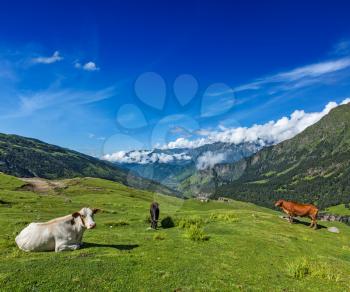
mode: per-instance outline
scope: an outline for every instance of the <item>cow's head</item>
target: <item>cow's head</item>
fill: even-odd
[[[281,207],[283,203],[283,200],[279,200],[275,203],[275,207]]]
[[[81,219],[81,221],[84,227],[88,229],[93,229],[96,225],[95,221],[94,220],[94,214],[101,210],[96,208],[92,209],[88,208],[84,207],[86,208],[83,208],[78,212],[73,213],[72,216],[75,218],[80,217]]]

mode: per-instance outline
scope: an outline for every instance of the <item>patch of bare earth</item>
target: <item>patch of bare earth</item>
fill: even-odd
[[[63,181],[52,181],[40,178],[21,178],[22,182],[23,181],[27,183],[21,188],[28,190],[41,193],[47,193],[53,191],[58,191],[66,187],[66,183]]]

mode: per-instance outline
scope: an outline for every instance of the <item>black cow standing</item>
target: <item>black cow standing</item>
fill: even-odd
[[[159,204],[157,202],[153,202],[150,207],[151,223],[151,228],[153,229],[157,229],[157,225],[159,217],[159,212],[160,214],[159,208]]]

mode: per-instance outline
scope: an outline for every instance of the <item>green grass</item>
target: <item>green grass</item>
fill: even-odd
[[[337,282],[341,280],[341,272],[333,268],[332,264],[327,265],[327,264],[318,262],[318,260],[311,260],[305,257],[294,259],[296,260],[292,262],[287,264],[288,271],[291,277],[298,279],[302,279],[308,277],[312,277],[320,279],[324,279],[332,281]]]
[[[263,175],[263,176],[268,177],[270,177],[274,175],[275,173],[276,175],[276,171],[270,171],[264,174]]]
[[[15,190],[19,188],[25,184],[24,182],[12,176],[7,175],[0,172],[0,190]]]
[[[103,180],[86,178],[68,181],[68,187],[59,193],[47,195],[18,190],[16,180],[8,184],[2,183],[9,178],[0,174],[0,199],[8,204],[0,204],[0,291],[175,291],[270,291],[350,291],[350,228],[340,223],[320,223],[325,226],[336,226],[342,231],[338,234],[329,233],[324,227],[315,231],[302,224],[289,224],[277,217],[281,214],[252,204],[234,201],[228,204],[211,201],[205,205],[195,200],[184,200],[129,188],[119,184]],[[35,221],[44,221],[79,210],[83,206],[102,208],[103,212],[96,214],[97,229],[87,231],[84,236],[85,248],[71,252],[26,253],[19,250],[13,241],[17,233],[29,223]],[[145,220],[149,213],[149,205],[154,199],[160,203],[160,221],[169,216],[177,226],[170,228],[160,228],[156,231],[148,229],[149,225]],[[181,221],[186,223],[184,229],[179,226]]]
[[[344,203],[339,205],[333,206],[326,209],[326,212],[328,212],[332,214],[341,215],[348,215],[349,217],[350,213],[350,209],[345,207]]]
[[[296,164],[292,166],[287,169],[286,169],[283,171],[278,173],[277,176],[280,176],[286,174],[294,169],[299,166],[299,163]]]
[[[265,184],[269,182],[269,180],[268,179],[265,179],[261,180],[249,182],[246,184]]]

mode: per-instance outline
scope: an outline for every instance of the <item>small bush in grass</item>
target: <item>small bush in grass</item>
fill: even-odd
[[[205,234],[204,229],[197,225],[191,225],[190,227],[186,229],[185,236],[194,241],[205,241],[209,240],[209,236]]]
[[[340,273],[332,268],[332,266],[327,265],[323,263],[319,264],[317,264],[313,267],[311,275],[314,277],[328,280],[337,282],[341,280],[341,278]]]
[[[287,268],[288,274],[292,277],[296,279],[301,279],[311,274],[311,266],[309,262],[306,258],[302,258],[294,262],[292,262],[287,264]]]
[[[213,213],[210,215],[210,219],[212,220],[216,220],[230,222],[235,222],[239,221],[237,217],[234,213],[230,213],[226,212],[227,213]]]
[[[153,236],[153,240],[162,240],[166,239],[166,234],[162,233],[158,233]]]
[[[350,246],[342,246],[342,249],[348,251],[350,251]]]
[[[174,219],[173,221],[172,217],[169,216],[165,217],[165,218],[161,220],[161,224],[162,228],[171,228],[175,226]]]
[[[291,263],[287,264],[287,270],[290,276],[296,279],[302,279],[308,276],[337,282],[341,280],[341,277],[339,272],[332,268],[332,265],[329,265],[305,258],[301,258]]]
[[[116,221],[110,221],[103,223],[106,225],[110,227],[115,227],[126,226],[130,224],[127,221],[123,220],[118,220]]]
[[[178,227],[183,228],[189,228],[193,226],[195,226],[200,227],[204,225],[204,223],[203,219],[197,216],[193,216],[191,217],[187,217],[179,219],[178,224],[177,222]]]

